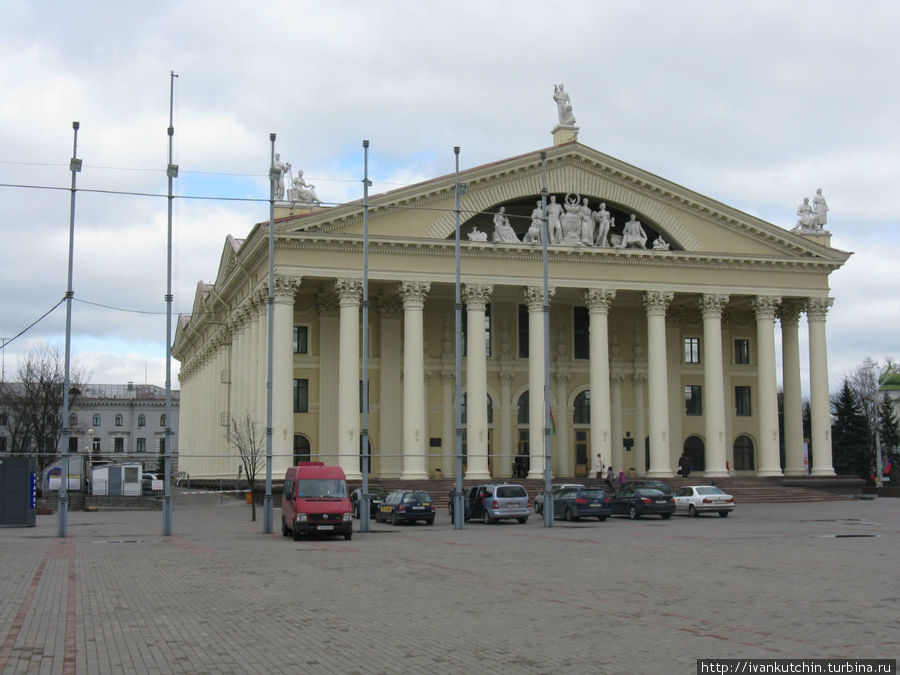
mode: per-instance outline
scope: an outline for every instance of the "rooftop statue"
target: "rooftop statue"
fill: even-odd
[[[566,213],[561,217],[560,221],[562,229],[562,244],[567,245],[581,245],[582,227],[581,206],[579,203],[579,195],[575,194],[566,194],[565,205]]]
[[[597,227],[594,245],[600,247],[610,247],[608,236],[609,236],[611,221],[610,220],[610,214],[606,207],[606,203],[601,203],[598,211],[592,213],[592,217]]]
[[[581,223],[581,242],[583,245],[592,246],[594,242],[594,224],[588,198],[586,196],[582,201],[582,206],[580,207]]]
[[[559,124],[563,126],[574,126],[576,121],[572,111],[572,107],[569,95],[565,92],[563,84],[554,85],[554,99],[558,106]]]
[[[497,243],[520,243],[520,242],[505,213],[505,207],[501,206],[498,213],[493,217],[494,226],[493,241]]]
[[[320,203],[315,193],[315,186],[306,183],[303,177],[303,170],[298,170],[298,175],[292,179],[292,187],[288,191],[288,200],[291,201],[311,203]]]
[[[291,167],[290,163],[284,163],[280,161],[280,153],[275,153],[275,159],[272,166],[274,178],[274,200],[283,200],[285,188],[284,183],[284,174],[290,171]]]
[[[542,202],[537,200],[536,206],[531,215],[531,222],[528,230],[523,238],[523,242],[532,244],[541,243],[542,230],[543,224],[543,215]]]
[[[630,220],[625,224],[621,242],[619,248],[635,247],[645,249],[646,247],[647,236],[640,222],[636,220],[635,214],[631,214]]]
[[[472,230],[467,235],[470,241],[486,242],[488,237],[487,233],[482,231],[478,230],[477,226],[473,226]]]
[[[662,236],[663,235],[659,235],[653,242],[652,247],[653,250],[664,251],[670,251],[670,246]]]
[[[809,198],[804,198],[797,210],[798,220],[794,228],[795,231],[810,232],[821,231],[827,223],[827,213],[829,209],[820,187],[814,196],[811,205]]]
[[[822,193],[822,189],[818,188],[815,196],[813,199],[813,207],[815,214],[815,223],[816,229],[823,229],[827,222],[827,211],[829,210],[825,199]]]
[[[562,233],[561,218],[563,211],[562,205],[558,204],[555,195],[550,195],[550,202],[547,206],[547,211],[549,238],[549,244],[558,244],[562,243]]]
[[[798,220],[794,230],[811,230],[815,229],[816,217],[812,206],[809,202],[809,198],[805,197],[797,210]]]

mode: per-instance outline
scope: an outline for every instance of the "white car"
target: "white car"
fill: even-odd
[[[683,486],[675,492],[674,497],[676,508],[676,513],[687,514],[697,518],[701,513],[717,512],[721,518],[727,517],[734,508],[734,498],[717,487],[708,485]]]

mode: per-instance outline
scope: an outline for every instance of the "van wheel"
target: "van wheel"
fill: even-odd
[[[574,521],[574,517],[572,512],[571,509],[567,508],[565,512],[565,519],[570,522]]]

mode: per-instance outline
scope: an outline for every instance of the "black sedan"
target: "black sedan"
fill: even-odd
[[[434,501],[428,492],[420,490],[398,490],[387,495],[375,516],[376,522],[385,521],[397,525],[403,522],[422,520],[428,525],[433,525],[435,516]]]
[[[626,486],[615,494],[611,499],[612,515],[625,515],[632,519],[637,519],[645,515],[658,515],[665,519],[670,519],[675,510],[674,498],[666,495],[662,492],[653,488],[635,487],[631,488]]]
[[[384,488],[370,486],[368,491],[370,502],[370,516],[375,516],[379,510],[388,493]],[[350,498],[352,506],[352,513],[354,518],[360,518],[360,502],[362,495],[362,488],[356,488],[351,493]]]

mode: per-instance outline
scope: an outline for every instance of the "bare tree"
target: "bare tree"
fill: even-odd
[[[36,453],[40,471],[54,460],[63,430],[63,393],[65,381],[64,363],[57,348],[45,343],[30,352],[19,365],[16,382],[6,383],[0,389],[0,406],[6,414],[5,419],[11,441],[11,453]],[[83,387],[83,375],[80,369],[70,369],[69,405],[71,409]]]
[[[258,430],[258,425],[249,411],[245,411],[242,415],[231,417],[230,443],[239,453],[245,479],[251,494],[251,520],[256,522],[256,512],[255,487],[256,477],[262,467],[265,454],[265,430]]]
[[[857,366],[847,378],[850,390],[867,422],[871,441],[874,447],[874,435],[877,425],[880,381],[881,375],[887,370],[885,366],[868,357]]]

